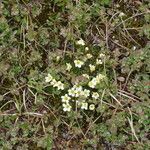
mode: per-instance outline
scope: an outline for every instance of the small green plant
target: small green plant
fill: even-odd
[[[72,61],[62,62],[56,59],[56,63],[55,61],[53,62],[65,69],[61,71],[59,70],[55,70],[55,72],[60,74],[62,76],[58,76],[59,80],[56,80],[52,74],[48,73],[48,76],[45,77],[45,82],[47,82],[47,88],[49,88],[48,86],[52,87],[56,90],[60,91],[60,95],[58,95],[62,102],[63,102],[62,106],[64,111],[76,110],[79,106],[82,109],[88,110],[86,109],[94,110],[95,106],[99,104],[101,91],[107,90],[108,92],[110,83],[108,83],[109,81],[107,73],[108,69],[106,69],[108,62],[107,62],[109,57],[102,53],[95,50],[92,50],[92,46],[91,48],[86,47],[85,42],[81,39],[75,43],[77,43],[77,52],[71,55],[70,57],[66,55],[65,57],[68,57],[68,59],[75,59]],[[50,65],[54,66],[54,64]],[[48,69],[49,71],[52,69]],[[62,75],[65,74],[65,76]],[[74,106],[75,108],[72,107]]]

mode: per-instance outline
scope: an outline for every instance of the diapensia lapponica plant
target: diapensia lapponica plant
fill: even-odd
[[[65,66],[62,72],[65,70],[66,71],[65,75],[61,74],[61,78],[66,78],[66,76],[70,76],[71,80],[72,81],[60,80],[58,77],[56,80],[56,76],[52,73],[48,73],[45,78],[45,80],[46,84],[55,90],[59,91],[59,95],[58,96],[62,104],[62,107],[63,111],[68,112],[74,110],[80,109],[85,110],[95,110],[96,106],[100,101],[102,97],[102,91],[106,90],[108,85],[108,78],[106,68],[106,62],[109,57],[104,53],[106,52],[99,51],[94,53],[86,44],[84,40],[82,39],[81,39],[76,42],[77,49],[79,49],[76,54],[73,54],[73,57],[69,60],[67,59],[63,61],[63,65]],[[59,56],[57,56],[56,60],[59,61]]]

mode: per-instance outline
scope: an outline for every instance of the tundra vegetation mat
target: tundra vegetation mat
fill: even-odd
[[[0,3],[0,150],[150,150],[150,102],[149,98],[150,80],[150,0],[1,0]]]

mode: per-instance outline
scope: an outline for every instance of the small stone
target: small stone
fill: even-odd
[[[125,78],[123,77],[119,77],[117,78],[120,82],[124,82],[125,80]]]

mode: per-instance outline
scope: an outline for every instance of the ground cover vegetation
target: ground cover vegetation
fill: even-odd
[[[87,150],[150,150],[150,102],[149,98],[150,80],[150,0],[2,0],[0,3],[0,150]]]

